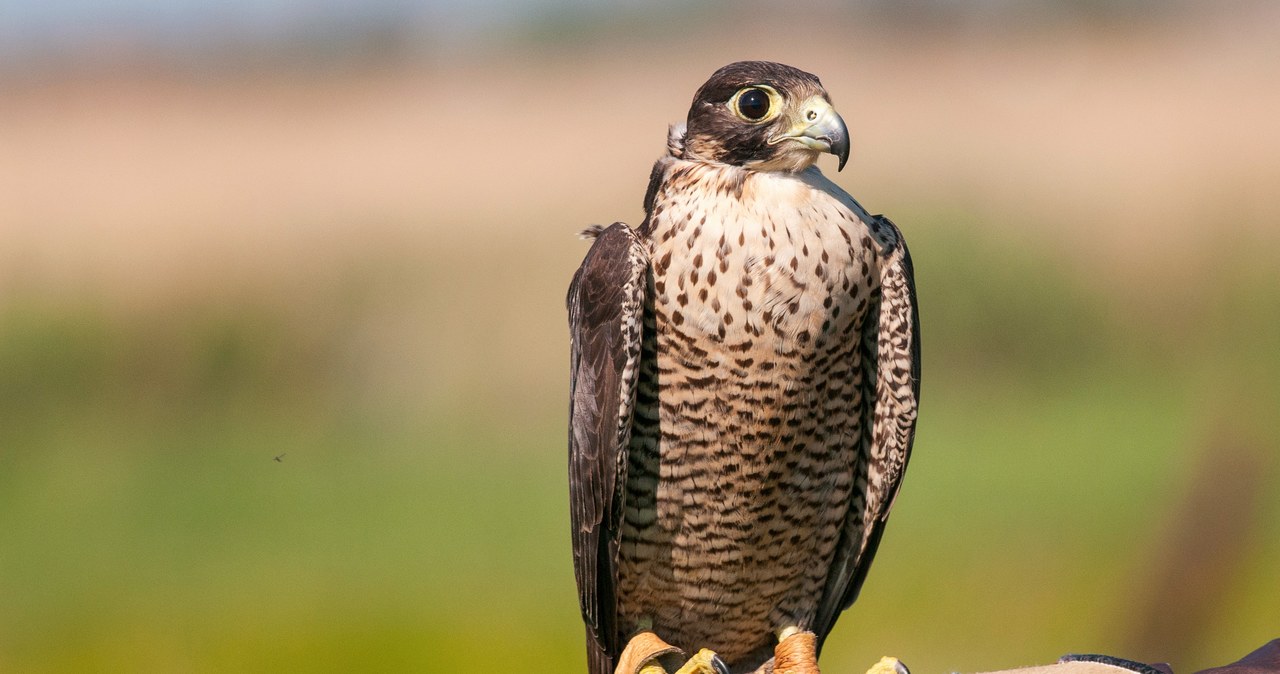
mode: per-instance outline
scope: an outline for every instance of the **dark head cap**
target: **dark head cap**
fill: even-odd
[[[758,170],[800,171],[812,165],[820,153],[829,152],[840,158],[839,168],[843,168],[849,153],[848,131],[843,121],[831,105],[829,96],[816,76],[786,65],[763,61],[744,61],[727,65],[715,72],[696,93],[688,115],[684,142],[686,158],[736,165]]]

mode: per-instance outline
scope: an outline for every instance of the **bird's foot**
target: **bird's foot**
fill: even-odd
[[[797,631],[791,633],[782,639],[775,648],[775,652],[773,674],[821,674],[817,664],[816,643],[816,635],[809,631]]]
[[[906,665],[896,658],[888,656],[884,656],[877,663],[867,670],[867,674],[911,674]]]
[[[662,665],[663,660],[672,660],[674,656],[681,656],[681,650],[667,643],[651,631],[642,631],[631,638],[619,659],[615,674],[668,674],[668,670]],[[730,674],[727,665],[710,649],[702,649],[682,665],[674,674]]]
[[[620,656],[614,674],[667,674],[667,670],[661,664],[660,659],[682,653],[679,649],[665,642],[651,631],[646,630],[635,634],[629,641]]]
[[[674,674],[730,674],[728,666],[712,651],[708,649],[702,649],[677,670]]]

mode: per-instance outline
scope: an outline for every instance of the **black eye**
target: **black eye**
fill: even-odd
[[[737,112],[743,117],[749,120],[760,120],[768,114],[770,106],[770,100],[768,95],[764,90],[753,88],[744,91],[736,98]]]

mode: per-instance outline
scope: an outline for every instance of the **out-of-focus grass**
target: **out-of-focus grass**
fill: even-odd
[[[445,247],[384,254],[312,283],[259,288],[253,296],[192,298],[177,306],[125,311],[91,299],[8,298],[0,315],[0,647],[0,669],[19,671],[575,671],[581,663],[581,634],[568,551],[564,435],[564,284],[583,247],[564,239],[488,241],[485,274],[475,274],[476,250]],[[1248,259],[1181,304],[1194,331],[1170,335],[1043,251],[1002,244],[937,215],[901,216],[917,265],[926,350],[924,401],[916,457],[864,597],[843,619],[823,658],[829,671],[861,671],[883,653],[899,655],[919,671],[980,670],[1047,660],[1068,651],[1128,652],[1134,597],[1212,421],[1241,396],[1265,401],[1280,370],[1274,271]],[[1231,593],[1216,607],[1222,626],[1196,644],[1183,671],[1245,652],[1270,637],[1280,513],[1272,504]],[[1256,429],[1274,451],[1274,421],[1246,416],[1239,424]]]
[[[0,629],[6,636],[0,662],[17,670],[397,670],[459,664],[464,671],[487,663],[509,671],[519,658],[564,658],[568,648],[547,654],[543,641],[571,634],[572,581],[562,571],[561,520],[560,423],[528,428],[494,414],[392,421],[347,411],[336,351],[315,348],[315,320],[291,321],[250,309],[238,321],[225,317],[209,328],[196,310],[186,320],[167,317],[122,326],[90,313],[13,312],[5,323],[0,358],[6,373],[2,510],[3,537]],[[509,632],[519,649],[494,653],[483,637],[486,628]],[[559,627],[539,618],[558,605]]]

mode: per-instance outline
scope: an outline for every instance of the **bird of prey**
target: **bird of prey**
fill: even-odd
[[[885,217],[871,214],[814,166],[821,153],[835,154],[842,169],[849,154],[849,132],[817,77],[783,64],[756,61],[731,64],[715,72],[696,93],[685,124],[671,127],[667,151],[654,165],[644,200],[645,219],[637,230],[621,222],[587,231],[594,241],[568,289],[571,356],[569,457],[573,554],[591,674],[662,672],[672,653],[697,651],[680,672],[763,672],[816,674],[818,652],[841,612],[852,604],[862,586],[902,479],[913,441],[919,390],[920,340],[911,260],[899,229]]]

